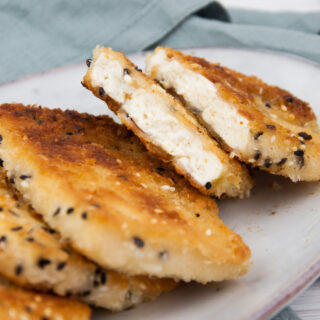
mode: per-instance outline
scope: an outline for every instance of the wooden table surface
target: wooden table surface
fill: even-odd
[[[239,0],[218,0],[226,7],[234,7],[248,9],[275,11],[297,11],[301,12],[312,11],[320,11],[320,0]],[[292,309],[299,315],[302,320],[320,320],[320,279],[315,282],[315,283],[296,298],[291,304]]]

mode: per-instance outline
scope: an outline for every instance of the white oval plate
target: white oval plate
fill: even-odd
[[[202,320],[215,318],[221,320],[242,320],[265,319],[274,314],[320,275],[320,186],[316,183],[292,183],[288,180],[264,174],[259,174],[257,184],[250,198],[245,200],[219,200],[220,214],[222,218],[230,227],[241,235],[252,251],[253,265],[247,276],[237,280],[203,286],[194,283],[182,285],[171,293],[162,295],[158,300],[140,306],[135,309],[116,314],[100,310],[95,311],[93,320],[139,320],[143,319],[154,320],[162,319],[171,320]],[[247,74],[257,75],[269,83],[281,86],[310,103],[319,118],[320,114],[320,66],[303,59],[271,52],[231,48],[213,47],[182,50],[185,52],[219,62]],[[110,113],[105,104],[81,86],[80,82],[86,70],[85,62],[34,75],[0,86],[0,102],[18,102],[73,109],[94,114]],[[139,53],[128,56],[140,67],[144,66],[145,53]],[[276,181],[280,186],[281,190],[276,190],[270,186]]]

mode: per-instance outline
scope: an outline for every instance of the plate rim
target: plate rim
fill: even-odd
[[[288,281],[278,292],[275,292],[273,296],[256,308],[250,315],[242,319],[245,320],[263,320],[272,316],[291,302],[295,297],[314,283],[320,275],[320,252],[314,259],[295,275],[293,279]],[[258,52],[273,56],[280,56],[306,64],[320,70],[320,63],[308,59],[294,54],[266,49],[241,47],[239,46],[198,46],[196,47],[181,47],[176,49],[181,51],[188,50],[212,50],[219,49],[248,52]],[[0,85],[0,89],[6,86],[26,81],[49,74],[53,74],[57,72],[61,72],[78,68],[85,65],[85,61],[83,61],[56,67],[42,71],[22,76],[7,82],[1,83]],[[146,50],[127,54],[129,58],[131,57],[145,55],[153,50]]]

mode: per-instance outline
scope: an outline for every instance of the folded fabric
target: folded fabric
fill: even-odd
[[[1,0],[0,5],[0,40],[1,44],[0,57],[1,62],[0,75],[0,84],[25,75],[46,70],[63,65],[83,61],[91,55],[92,48],[99,44],[109,46],[116,50],[122,50],[127,53],[148,49],[158,44],[171,46],[176,48],[202,46],[237,46],[275,50],[296,54],[320,63],[320,12],[304,13],[281,12],[275,13],[233,9],[227,11],[219,4],[210,0],[176,0],[133,0],[129,1],[107,0],[75,1],[53,0],[49,1],[33,0],[26,1],[12,0]],[[279,320],[293,320],[298,318],[291,309],[286,308],[274,319]]]

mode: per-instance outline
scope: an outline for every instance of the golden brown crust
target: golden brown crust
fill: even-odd
[[[41,294],[36,292],[23,290],[21,289],[12,287],[8,285],[0,284],[0,319],[27,319],[31,320],[48,319],[80,320],[89,320],[91,317],[91,311],[88,306],[80,302],[78,302],[69,298],[62,298],[47,294]]]
[[[204,141],[206,148],[216,156],[217,156],[225,168],[225,173],[216,181],[209,181],[212,187],[208,188],[196,181],[193,176],[177,163],[175,157],[169,154],[150,137],[147,133],[142,131],[125,111],[121,109],[121,105],[105,93],[101,96],[100,92],[101,88],[92,84],[91,72],[91,68],[89,68],[82,82],[83,86],[90,90],[97,97],[105,101],[110,109],[117,114],[123,124],[137,135],[150,152],[154,153],[160,159],[171,164],[174,169],[180,174],[185,176],[190,183],[204,194],[219,197],[226,195],[230,197],[238,197],[242,198],[248,195],[254,184],[254,180],[251,173],[249,173],[246,167],[235,159],[230,159],[227,153],[222,150],[216,141],[209,138],[205,129],[197,123],[196,119],[189,111],[184,109],[179,100],[164,91],[157,83],[149,78],[141,72],[136,70],[136,66],[121,53],[112,51],[110,48],[99,48],[94,51],[94,61],[100,54],[104,54],[112,59],[117,59],[126,69],[130,71],[130,76],[135,79],[134,85],[137,89],[141,87],[146,88],[152,92],[160,99],[168,100],[174,111],[175,116],[177,116],[182,126],[189,127],[200,136],[200,139]]]
[[[132,277],[110,270],[102,269],[79,255],[68,246],[54,230],[50,229],[32,209],[23,202],[19,193],[12,189],[10,184],[5,183],[5,176],[3,168],[0,173],[0,274],[20,286],[45,292],[49,291],[62,296],[69,295],[88,303],[115,311],[119,311],[141,302],[154,299],[162,292],[168,291],[174,288],[176,284],[174,281],[165,279],[150,279],[146,277]],[[24,182],[28,182],[29,176],[24,176]]]
[[[232,148],[211,125],[207,123],[199,116],[199,121],[206,125],[207,129],[221,144],[227,151],[232,152],[242,161],[271,173],[285,176],[294,181],[314,181],[320,179],[320,161],[318,155],[320,151],[320,139],[316,116],[307,102],[301,100],[287,91],[277,87],[268,85],[254,76],[247,76],[216,63],[211,63],[201,58],[185,55],[178,51],[168,48],[158,47],[154,52],[164,51],[169,61],[175,61],[181,64],[186,71],[192,71],[203,76],[214,84],[219,98],[225,102],[241,116],[247,119],[249,124],[249,137],[248,146],[243,150]],[[156,77],[158,66],[153,66],[151,77]]]
[[[21,192],[44,217],[50,226],[58,230],[64,237],[69,239],[71,245],[86,256],[104,266],[114,268],[132,274],[148,274],[163,277],[167,276],[188,280],[193,279],[204,282],[236,277],[246,272],[249,266],[250,251],[240,238],[221,222],[217,215],[217,206],[213,200],[200,194],[181,177],[170,170],[169,166],[148,153],[137,137],[122,126],[116,124],[106,116],[96,117],[71,111],[52,110],[4,104],[0,109],[0,124],[2,139],[0,151],[4,166],[10,177],[16,176],[15,185]],[[33,176],[29,180],[29,188],[24,188],[19,178],[22,173]],[[54,216],[56,209],[60,207],[60,213]],[[191,265],[182,269],[181,264]]]

